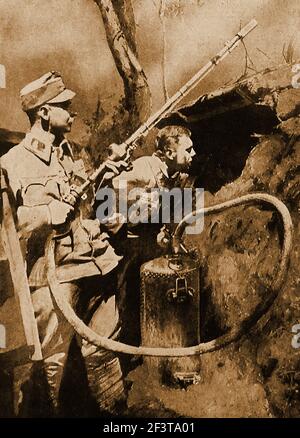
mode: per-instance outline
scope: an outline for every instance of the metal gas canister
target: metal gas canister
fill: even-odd
[[[187,255],[173,255],[160,257],[143,264],[141,268],[141,328],[142,342],[143,346],[162,347],[186,347],[200,344],[200,297],[199,266],[198,261]],[[164,358],[145,357],[147,364],[157,365],[164,383],[170,384],[177,383],[185,385],[199,381],[200,360],[199,356],[190,356],[192,357]]]

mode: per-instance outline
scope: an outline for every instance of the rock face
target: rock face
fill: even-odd
[[[300,91],[291,87],[291,66],[286,66],[277,70],[258,75],[236,86],[254,103],[253,111],[262,106],[272,113],[272,119],[278,121],[264,133],[251,132],[256,139],[247,154],[240,176],[206,197],[206,207],[250,193],[261,192],[273,195],[285,203],[291,214],[294,226],[293,245],[289,267],[285,282],[270,310],[262,319],[242,340],[216,352],[202,355],[199,359],[201,364],[201,382],[185,391],[167,388],[155,383],[148,384],[144,382],[158,382],[154,370],[141,367],[129,375],[134,383],[129,399],[131,406],[142,405],[144,397],[160,400],[164,407],[184,416],[205,417],[296,417],[300,415],[300,349],[292,347],[292,327],[300,322],[300,288],[299,269],[300,231],[299,218],[300,186],[300,135],[299,103]],[[250,314],[258,302],[265,300],[269,293],[277,272],[283,235],[278,215],[273,211],[256,205],[233,208],[223,213],[205,218],[205,228],[200,236],[187,237],[186,243],[198,250],[201,263],[201,330],[203,342],[216,338]],[[238,152],[233,150],[230,160],[238,160]],[[184,113],[188,123],[190,112],[184,109]],[[212,186],[218,187],[218,181],[213,181]],[[236,111],[231,117],[238,118]]]

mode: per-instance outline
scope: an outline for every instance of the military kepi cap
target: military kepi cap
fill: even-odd
[[[45,74],[38,79],[30,83],[23,88],[20,93],[22,108],[25,112],[31,110],[40,106],[47,103],[61,103],[70,100],[75,96],[74,92],[66,88],[61,76],[59,73],[53,71]]]

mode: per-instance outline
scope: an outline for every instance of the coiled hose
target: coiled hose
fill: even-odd
[[[80,336],[95,346],[116,352],[135,355],[166,357],[177,357],[198,355],[214,351],[222,348],[233,342],[237,341],[251,329],[268,310],[276,298],[285,278],[287,271],[289,258],[292,246],[292,238],[293,226],[290,214],[286,206],[280,200],[273,196],[261,193],[254,193],[238,197],[229,201],[209,207],[199,209],[184,217],[177,227],[173,237],[172,246],[175,253],[179,252],[182,236],[190,218],[194,216],[195,221],[198,215],[209,215],[222,212],[226,210],[237,206],[257,203],[261,205],[270,205],[278,211],[282,221],[284,232],[284,236],[282,246],[280,264],[269,295],[264,301],[259,303],[251,314],[239,323],[232,327],[229,332],[219,337],[214,340],[189,347],[167,348],[142,346],[138,347],[129,345],[100,336],[86,325],[76,314],[71,306],[59,292],[59,282],[56,275],[54,254],[55,248],[55,240],[50,237],[47,242],[46,251],[48,268],[47,277],[50,290],[59,309],[67,321]]]

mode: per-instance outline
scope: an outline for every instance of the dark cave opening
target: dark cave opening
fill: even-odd
[[[257,105],[251,105],[246,107],[223,113],[211,118],[188,124],[192,132],[192,137],[197,155],[192,166],[191,171],[192,175],[196,177],[195,184],[196,187],[201,187],[210,192],[215,193],[224,185],[233,181],[240,176],[250,153],[257,143],[257,135],[263,135],[270,134],[274,128],[279,122],[274,111],[269,106]]]

